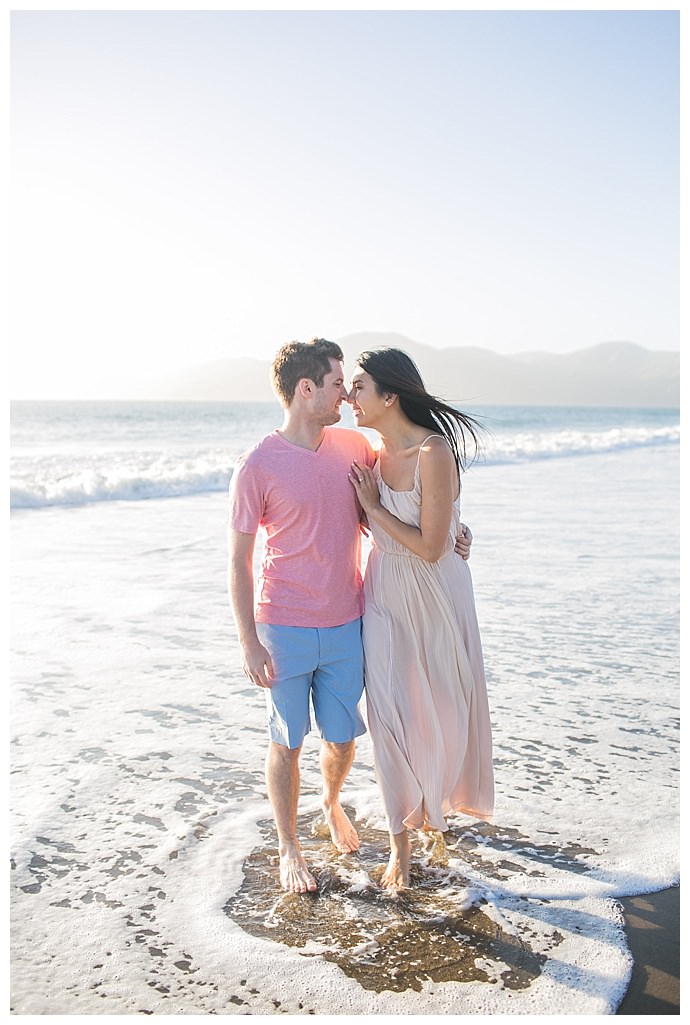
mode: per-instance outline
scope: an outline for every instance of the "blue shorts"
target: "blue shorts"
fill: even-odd
[[[289,748],[299,748],[311,728],[310,699],[318,732],[322,739],[334,743],[348,743],[367,731],[358,709],[364,686],[361,622],[359,618],[342,626],[327,628],[307,628],[257,623],[258,638],[271,655],[274,671],[273,687],[265,690],[270,740]]]

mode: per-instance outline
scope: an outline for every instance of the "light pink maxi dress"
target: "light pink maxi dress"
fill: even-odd
[[[398,834],[407,828],[447,830],[446,815],[455,810],[484,820],[492,815],[494,795],[491,730],[482,651],[469,564],[454,552],[455,538],[460,531],[460,495],[454,503],[446,550],[438,563],[427,563],[374,524],[372,528],[372,545],[365,576],[365,610],[363,622],[367,716],[374,747],[376,775],[382,793],[389,831]],[[404,522],[420,525],[421,491],[418,459],[412,491],[394,492],[382,479],[378,462],[374,469],[383,505]]]

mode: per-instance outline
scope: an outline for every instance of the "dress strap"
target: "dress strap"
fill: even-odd
[[[440,437],[447,441],[443,435],[439,433],[432,433],[425,438],[420,444],[418,454],[416,465],[416,473],[419,468],[419,463],[421,455],[421,449],[431,437]]]

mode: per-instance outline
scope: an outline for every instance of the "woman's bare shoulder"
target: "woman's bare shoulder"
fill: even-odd
[[[449,459],[453,460],[451,449],[447,440],[441,434],[433,434],[426,437],[420,444],[420,457],[424,456],[426,461],[445,463]]]

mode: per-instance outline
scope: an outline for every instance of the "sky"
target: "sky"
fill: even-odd
[[[641,10],[401,10],[353,11],[13,10],[10,24],[11,298],[11,395],[15,398],[98,398],[126,394],[128,384],[233,355],[269,359],[284,341],[374,331],[396,332],[433,347],[478,346],[506,354],[537,350],[561,354],[612,340],[631,341],[653,350],[679,350],[679,11],[652,9]]]

